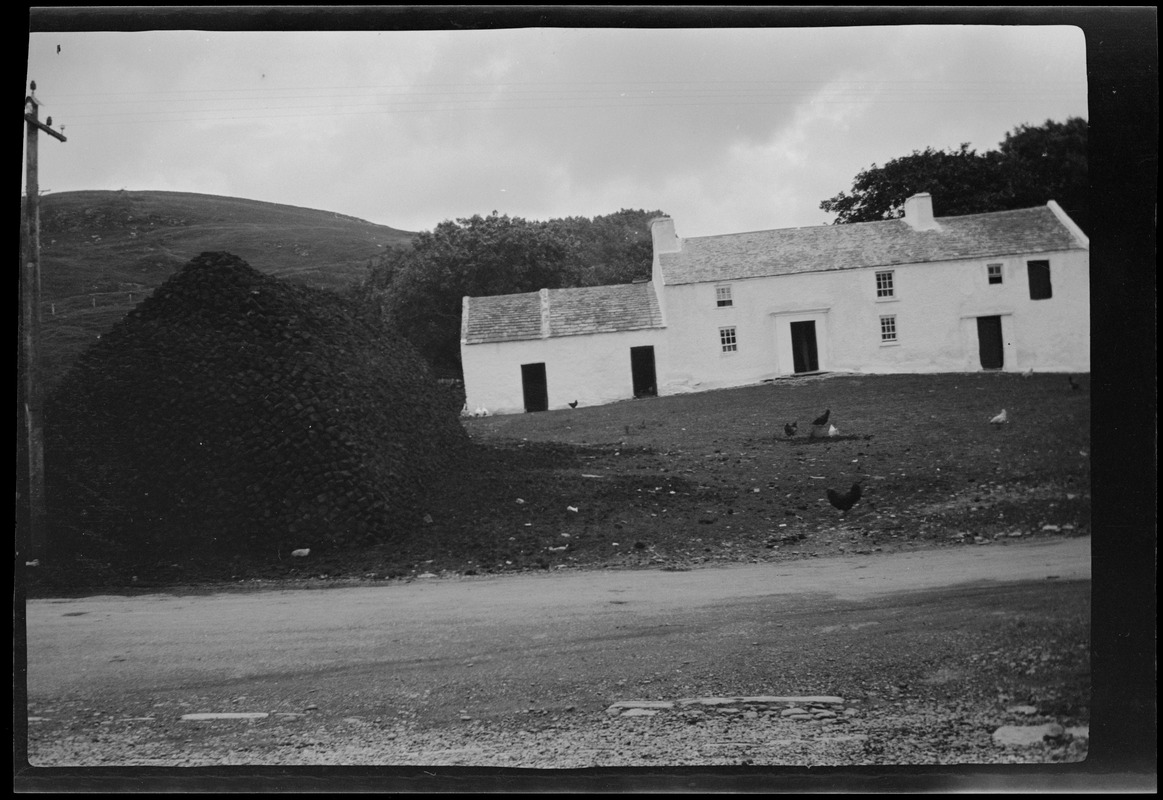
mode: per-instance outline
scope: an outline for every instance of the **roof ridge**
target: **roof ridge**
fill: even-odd
[[[804,230],[822,228],[852,228],[852,227],[905,221],[904,216],[886,219],[841,223],[837,222],[761,229],[688,237],[684,237],[684,241],[702,240],[765,233]],[[1017,212],[1043,210],[1049,206],[1044,204],[1016,209],[1007,209],[946,216],[934,216],[934,221],[963,219],[991,215],[1011,214]]]

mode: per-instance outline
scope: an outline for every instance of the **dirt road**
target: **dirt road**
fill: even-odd
[[[758,749],[736,734],[739,748],[723,753],[692,744],[654,761],[658,738],[634,745],[581,747],[560,737],[571,735],[605,736],[610,703],[721,696],[840,695],[856,706],[849,721],[874,723],[869,711],[882,704],[921,704],[993,697],[993,707],[1022,702],[1021,686],[1052,687],[1033,720],[1079,716],[1067,695],[1085,661],[1089,634],[1090,538],[1076,538],[685,571],[574,572],[512,577],[429,579],[371,587],[185,595],[106,596],[29,602],[27,607],[30,758],[41,764],[394,763],[471,763],[499,765],[587,766],[598,763],[737,763],[741,751],[763,763],[871,763],[865,730],[837,752]],[[990,733],[982,727],[970,751],[948,750],[948,758],[979,757]],[[192,714],[251,714],[250,718],[190,721]],[[941,748],[929,742],[912,763],[931,763]],[[706,744],[722,736],[704,725]]]

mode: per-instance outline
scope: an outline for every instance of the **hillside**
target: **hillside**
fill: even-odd
[[[42,335],[41,346],[45,385],[54,386],[80,353],[183,265],[205,251],[226,251],[238,256],[257,270],[317,288],[340,290],[363,279],[369,260],[391,245],[408,244],[414,234],[336,213],[244,199],[189,193],[121,190],[68,192],[41,197]]]

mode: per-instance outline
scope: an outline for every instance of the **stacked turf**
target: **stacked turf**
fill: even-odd
[[[292,284],[264,275],[229,253],[203,253],[161,286],[83,356],[45,404],[46,468],[50,527],[57,541],[88,552],[99,546],[145,553],[268,551],[398,541],[413,535],[425,513],[425,487],[435,474],[455,466],[468,440],[443,390],[410,345],[333,293]]]

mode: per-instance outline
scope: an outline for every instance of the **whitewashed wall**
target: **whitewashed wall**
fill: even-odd
[[[1089,259],[1086,251],[1066,251],[1029,257],[1051,261],[1052,299],[1030,300],[1025,257],[963,260],[930,264],[893,266],[895,297],[890,300],[876,298],[875,273],[885,268],[812,273],[729,282],[665,286],[669,369],[659,371],[660,395],[749,384],[794,372],[789,324],[796,321],[815,320],[820,370],[874,373],[980,371],[976,316],[1001,316],[1005,371],[1089,371]],[[880,316],[896,316],[897,343],[881,343]],[[738,351],[723,353],[718,332],[728,325],[736,328]],[[733,306],[717,308],[715,288],[731,284]],[[986,278],[988,263],[1002,263],[1004,283],[991,286]]]
[[[655,346],[656,371],[660,375],[663,367],[665,342],[662,329],[557,337],[533,340],[467,345],[461,347],[467,407],[469,412],[483,406],[493,415],[525,412],[521,370],[521,364],[545,363],[549,410],[567,408],[570,402],[577,401],[580,406],[599,405],[634,397],[629,348],[641,346]]]
[[[877,300],[875,274],[883,268],[811,273],[740,281],[666,286],[660,299],[668,327],[662,329],[461,346],[468,409],[485,407],[492,413],[523,413],[521,364],[545,362],[550,410],[564,408],[573,400],[588,407],[633,397],[630,347],[654,345],[659,395],[739,386],[794,373],[789,323],[815,320],[820,370],[868,373],[971,372],[981,370],[976,317],[1001,316],[1005,371],[1090,372],[1089,252],[1065,251],[1056,253],[894,266],[894,299]],[[1027,258],[1051,261],[1052,299],[1031,301],[1026,266]],[[896,316],[898,342],[881,343],[880,316]],[[728,325],[736,327],[737,351],[723,353],[718,330]],[[730,284],[733,306],[717,307],[715,287]],[[1003,284],[989,285],[986,271],[989,263],[1002,263]]]

